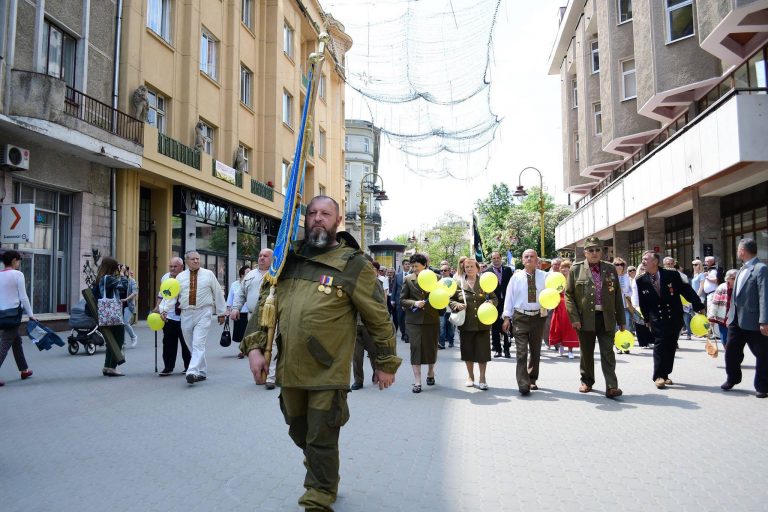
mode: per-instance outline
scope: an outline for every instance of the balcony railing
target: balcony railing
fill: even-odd
[[[696,104],[697,115],[689,117],[689,111],[684,112],[670,123],[635,153],[614,169],[610,175],[605,178],[594,187],[590,193],[579,199],[575,204],[576,209],[583,207],[616,180],[630,172],[649,155],[672,140],[687,127],[703,118],[710,110],[715,108],[732,96],[740,94],[768,94],[768,88],[765,83],[760,83],[768,74],[768,45],[765,45],[741,65],[710,89]]]
[[[262,197],[270,201],[274,201],[274,189],[267,185],[252,178],[251,181],[251,192],[255,195]]]
[[[140,120],[111,107],[67,85],[65,100],[65,112],[70,115],[87,123],[139,145],[143,145],[143,133],[144,123]]]
[[[185,145],[161,133],[158,133],[158,151],[159,153],[198,170],[201,170],[201,158],[200,151]]]

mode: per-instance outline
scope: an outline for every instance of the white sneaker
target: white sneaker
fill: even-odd
[[[568,358],[570,359],[574,359],[574,357],[575,357],[573,352],[568,352]]]
[[[470,379],[467,379],[465,383],[465,387],[474,387],[474,381]]]
[[[133,338],[131,341],[130,348],[135,348],[137,346],[137,342],[138,342],[137,338]]]
[[[560,344],[559,350],[559,354],[561,357],[564,356],[564,347],[561,345]]]
[[[487,383],[479,383],[478,387],[479,389],[484,391],[488,390],[488,386]]]

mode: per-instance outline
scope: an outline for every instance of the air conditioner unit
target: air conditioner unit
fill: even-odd
[[[6,167],[10,170],[29,170],[29,166],[30,154],[29,150],[8,144],[0,146],[0,166]]]

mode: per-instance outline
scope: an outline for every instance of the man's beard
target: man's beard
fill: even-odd
[[[306,226],[305,230],[305,241],[316,248],[326,248],[335,238],[335,229],[333,233],[320,226],[310,229]]]

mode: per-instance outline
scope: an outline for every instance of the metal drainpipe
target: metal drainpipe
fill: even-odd
[[[8,7],[8,30],[5,51],[5,79],[3,100],[4,112],[7,113],[10,107],[11,87],[11,71],[14,65],[15,57],[15,43],[17,23],[18,0],[10,0]]]
[[[112,103],[112,108],[117,111],[119,94],[119,71],[121,47],[122,14],[123,4],[123,0],[119,0],[117,4],[117,10],[115,20],[115,38],[113,62],[113,80]],[[116,168],[110,168],[110,201],[111,223],[111,254],[114,258],[116,254],[116,236],[117,226],[116,203]]]

